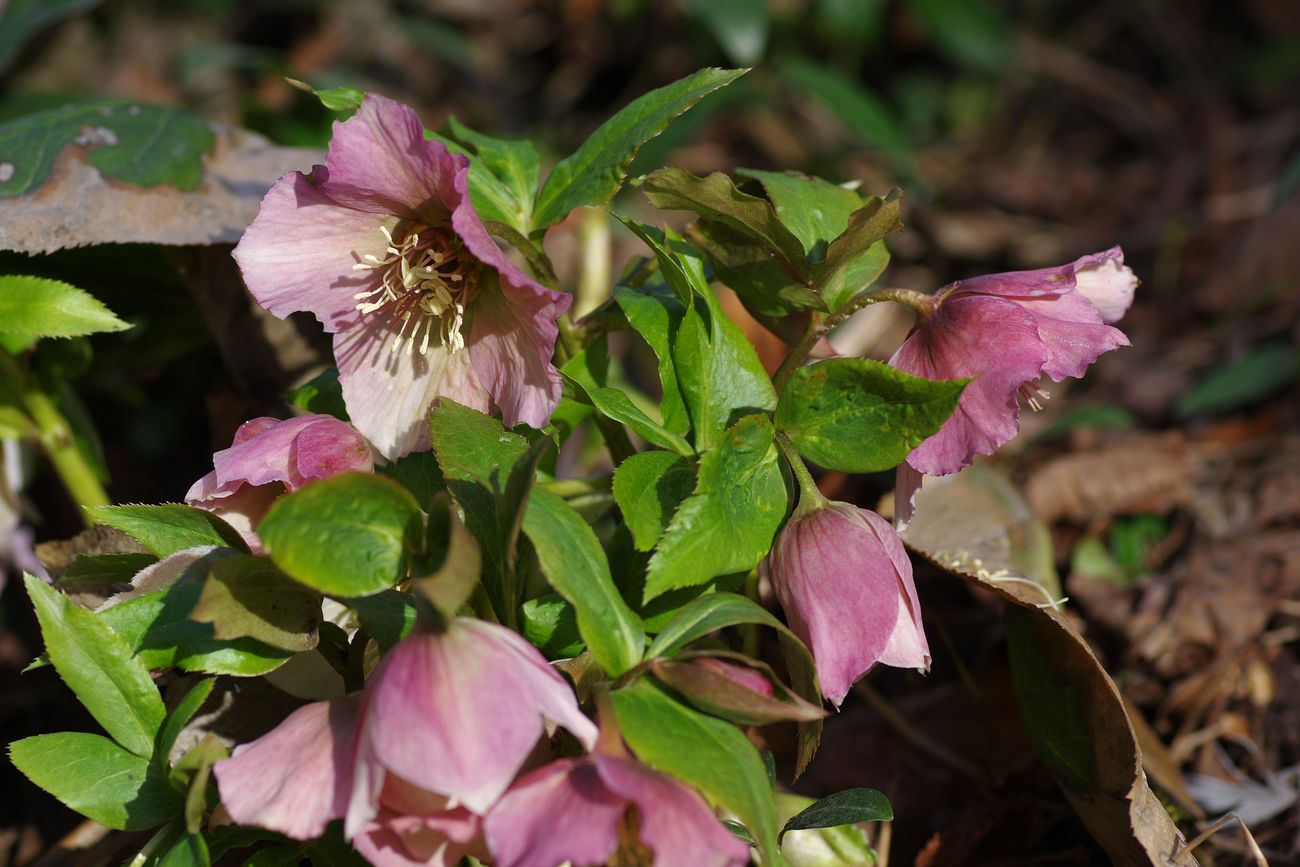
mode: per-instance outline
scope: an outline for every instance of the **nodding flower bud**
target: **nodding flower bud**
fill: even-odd
[[[674,659],[656,659],[649,666],[657,678],[678,692],[691,704],[711,714],[745,725],[762,725],[785,720],[806,722],[819,719],[827,715],[823,709],[806,701],[780,683],[766,666],[733,654],[727,654],[727,661],[711,655],[686,654]]]
[[[769,562],[770,579],[792,629],[811,649],[825,695],[838,707],[854,682],[877,664],[929,670],[930,657],[908,555],[896,533],[887,521],[871,511],[840,502],[828,502],[825,506],[792,517],[779,536]]]

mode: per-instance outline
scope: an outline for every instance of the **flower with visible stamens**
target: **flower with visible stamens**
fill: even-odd
[[[490,238],[467,195],[469,160],[424,137],[420,119],[407,107],[372,93],[352,119],[336,123],[325,163],[306,175],[296,171],[281,177],[264,198],[259,214],[246,231],[234,254],[254,299],[278,317],[309,310],[331,331],[345,402],[352,422],[386,459],[429,448],[426,419],[433,400],[442,395],[484,412],[500,412],[506,425],[545,426],[561,395],[561,378],[550,362],[558,332],[557,319],[567,311],[572,296],[546,289],[525,275]]]

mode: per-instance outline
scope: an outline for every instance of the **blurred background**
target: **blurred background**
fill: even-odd
[[[1084,381],[1059,386],[1000,463],[1046,527],[1070,611],[1129,700],[1153,780],[1184,827],[1236,807],[1275,865],[1300,864],[1300,128],[1300,4],[1290,0],[418,0],[403,2],[307,0],[0,0],[0,122],[71,101],[112,94],[182,108],[208,120],[254,130],[281,145],[324,148],[333,114],[284,79],[378,91],[413,105],[432,128],[449,115],[492,135],[533,138],[552,164],[630,99],[705,66],[754,66],[752,73],[704,101],[641,152],[632,174],[669,163],[699,173],[743,167],[802,171],[878,193],[903,188],[905,231],[891,238],[890,284],[930,291],[966,275],[1056,265],[1119,243],[1144,284],[1123,326],[1134,346],[1103,358]],[[954,579],[920,566],[918,580],[936,665],[930,677],[882,670],[828,724],[824,749],[797,789],[811,795],[869,785],[891,796],[898,819],[878,846],[892,864],[1107,864],[1028,745],[1010,686],[998,605]],[[218,317],[194,299],[194,274],[228,269],[228,260],[143,247],[74,249],[36,258],[0,253],[0,270],[58,276],[89,289],[137,327],[130,332],[74,345],[47,363],[71,383],[96,430],[109,492],[117,502],[179,500],[244,417],[268,410],[315,358],[282,366],[266,394],[231,373]],[[64,726],[77,712],[50,671],[17,677],[38,646],[26,600],[10,581],[0,609],[0,732],[4,741]],[[77,821],[0,765],[0,866],[36,863]],[[598,213],[574,216],[547,241],[566,281],[594,236],[608,232],[613,273],[639,248]],[[36,467],[26,487],[38,540],[69,538],[79,521],[55,480]],[[873,312],[836,335],[840,351],[886,358],[911,325],[905,316]],[[892,486],[892,478],[822,478],[826,493],[873,507]],[[1240,833],[1225,830],[1200,851],[1203,863],[1242,864]],[[731,305],[773,367],[783,346]],[[630,187],[613,206],[646,218],[650,212]],[[789,758],[788,732],[760,733],[779,757]],[[297,339],[320,346],[306,325]]]

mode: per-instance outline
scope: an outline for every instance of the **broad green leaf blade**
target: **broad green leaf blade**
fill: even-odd
[[[528,440],[521,436],[505,430],[500,421],[448,399],[438,399],[433,408],[430,423],[431,440],[444,477],[449,479],[487,481],[496,478],[502,479],[528,450]]]
[[[179,835],[173,844],[153,862],[147,863],[145,867],[210,867],[211,863],[210,853],[205,839],[201,833],[186,831]]]
[[[86,508],[87,516],[96,523],[108,525],[133,537],[148,550],[160,558],[188,548],[203,546],[228,547],[247,553],[247,545],[235,530],[212,513],[180,504],[99,506]]]
[[[736,174],[759,181],[782,223],[799,238],[809,262],[817,262],[824,258],[826,250],[832,240],[844,232],[851,215],[865,204],[862,196],[853,190],[833,184],[821,178],[808,176],[793,171],[775,172],[741,168]]]
[[[8,751],[13,764],[38,786],[53,795],[73,810],[113,829],[131,831],[144,830],[161,824],[177,815],[181,808],[181,797],[169,784],[163,771],[146,759],[126,750],[104,737],[90,733],[63,732],[30,737],[12,743]]]
[[[672,335],[680,323],[684,310],[680,302],[667,291],[653,293],[619,285],[614,288],[614,298],[633,329],[644,338],[656,356],[663,397],[660,406],[664,428],[682,436],[690,430],[690,418],[684,402],[672,357]]]
[[[349,419],[343,398],[339,372],[336,367],[329,367],[306,383],[290,392],[286,396],[287,400],[295,406],[309,413],[327,414],[344,421]]]
[[[423,518],[414,496],[399,484],[383,476],[351,472],[319,480],[277,501],[259,525],[258,533],[273,562],[297,581],[324,593],[345,596],[362,596],[386,590],[406,575],[411,556],[423,545]]]
[[[205,122],[183,112],[130,100],[110,99],[69,105],[14,120],[0,126],[0,164],[12,167],[0,182],[0,198],[27,195],[45,183],[62,151],[75,143],[89,150],[89,162],[107,178],[143,187],[167,183],[187,192],[197,189],[204,179],[203,158],[212,148],[216,138]]]
[[[395,590],[385,590],[378,594],[347,600],[346,604],[356,613],[362,627],[386,650],[390,649],[413,631],[417,618],[417,609],[412,596]]]
[[[130,327],[90,294],[78,288],[61,281],[31,276],[8,275],[0,277],[0,332],[37,337],[69,337],[124,330]]]
[[[553,588],[575,608],[579,631],[596,661],[613,677],[618,677],[640,661],[645,645],[644,629],[639,619],[619,594],[610,574],[605,554],[593,530],[574,510],[558,496],[542,488],[533,489],[526,509],[523,528],[537,553],[543,571]]]
[[[507,140],[484,135],[464,125],[453,116],[435,136],[455,152],[463,153],[471,158],[469,192],[476,209],[483,220],[501,222],[525,236],[529,234],[534,201],[537,194],[540,162],[536,148],[528,140]]]
[[[747,572],[767,554],[787,511],[789,499],[779,464],[771,421],[762,415],[744,417],[726,433],[719,444],[701,459],[696,489],[676,511],[649,565],[645,590],[646,602],[669,590],[701,584],[720,575]]]
[[[879,791],[867,788],[855,788],[839,792],[817,801],[790,819],[781,830],[782,835],[791,831],[836,827],[864,822],[892,821],[894,817],[892,807],[887,797]]]
[[[360,107],[365,97],[365,92],[359,88],[347,86],[342,86],[331,88],[317,88],[306,82],[294,79],[286,78],[287,83],[298,89],[316,96],[322,105],[328,110],[341,113],[354,111]]]
[[[753,600],[736,594],[720,592],[697,598],[682,608],[658,634],[646,653],[647,659],[670,655],[699,639],[726,627],[751,623],[768,626],[792,637],[793,633],[773,615]]]
[[[624,392],[614,388],[598,388],[587,391],[592,403],[601,414],[628,426],[649,443],[674,451],[683,456],[690,456],[694,454],[693,448],[685,439],[652,419],[633,403]]]
[[[914,448],[941,428],[955,409],[967,380],[933,381],[914,377],[880,362],[855,358],[833,358],[798,369],[783,394],[775,415],[775,426],[789,437],[802,456],[826,468],[845,472],[866,473],[891,469],[904,460]]]
[[[830,242],[824,260],[813,268],[813,282],[822,293],[830,309],[835,310],[876,280],[888,261],[888,254],[883,245],[883,238],[901,228],[901,208],[899,199],[895,197],[887,199],[872,197],[861,209],[852,214],[844,232]]]
[[[586,648],[578,629],[576,612],[573,606],[556,593],[549,593],[526,602],[522,607],[522,634],[550,660],[573,658],[582,653]]]
[[[636,756],[653,768],[680,778],[700,790],[708,800],[732,812],[741,820],[757,842],[766,864],[784,864],[778,845],[773,791],[768,781],[763,761],[757,749],[734,724],[700,713],[673,700],[647,680],[643,678],[628,687],[611,693],[620,731]]]
[[[626,525],[631,533],[637,550],[650,551],[666,529],[674,512],[695,487],[695,473],[691,464],[683,457],[672,452],[656,450],[638,453],[625,460],[615,471],[613,482],[613,493],[621,511]]]
[[[652,173],[643,180],[642,190],[651,203],[661,209],[691,211],[705,218],[722,224],[758,242],[768,250],[796,280],[801,281],[807,278],[804,245],[778,217],[771,203],[766,200],[740,191],[728,176],[719,172],[701,178],[681,169],[663,168]]]
[[[129,583],[135,575],[143,569],[159,561],[158,557],[145,553],[122,552],[79,556],[56,583],[57,585]]]
[[[158,734],[156,741],[155,757],[160,767],[166,767],[173,747],[178,736],[211,694],[216,682],[214,678],[206,678],[195,684],[168,715]]]
[[[297,652],[314,649],[318,642],[317,630],[322,620],[320,595],[284,575],[265,558],[239,554],[214,564],[190,619],[212,624],[215,638],[223,641],[250,638],[276,648]]]
[[[145,666],[133,658],[128,644],[93,613],[75,605],[64,595],[29,574],[25,579],[27,590],[35,609],[48,657],[60,676],[90,713],[122,747],[147,759],[153,754],[155,737],[166,715],[163,702]]]
[[[543,184],[532,219],[532,232],[540,231],[562,220],[573,208],[584,205],[601,205],[611,200],[623,183],[629,166],[641,146],[659,134],[677,117],[692,107],[707,94],[734,81],[749,70],[708,68],[639,97],[603,124],[571,155],[556,165]]]

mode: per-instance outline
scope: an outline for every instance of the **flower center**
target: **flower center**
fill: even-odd
[[[384,259],[369,253],[353,266],[354,270],[377,270],[383,275],[379,287],[356,295],[356,309],[364,315],[384,311],[392,336],[391,351],[398,352],[406,342],[408,351],[417,350],[426,355],[431,345],[444,347],[450,354],[464,348],[463,326],[466,308],[478,293],[478,262],[468,252],[448,225],[434,227],[408,220],[391,230],[386,226],[380,226],[387,242]]]
[[[1043,409],[1043,402],[1049,400],[1050,396],[1049,392],[1035,383],[1023,383],[1019,389],[1019,393],[1025,400],[1032,410],[1040,413]]]

